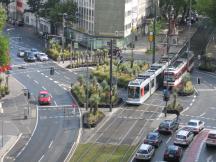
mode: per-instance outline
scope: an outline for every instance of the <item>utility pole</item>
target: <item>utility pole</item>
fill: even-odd
[[[111,38],[110,45],[110,112],[112,112],[112,79],[113,81],[112,76],[112,64],[113,50],[113,41]]]
[[[152,53],[153,51],[152,60],[152,64],[155,63],[155,58],[156,44],[156,39],[155,41],[156,35],[156,3],[155,5],[154,0],[152,0],[152,6],[154,10],[154,14],[153,27],[153,46]]]
[[[188,60],[190,50],[191,38],[190,34],[191,28],[191,22],[192,24],[191,19],[191,11],[192,1],[190,0],[189,4],[190,2],[189,7],[189,23],[188,21],[189,29],[189,36],[187,50],[187,71],[188,69],[188,65],[189,67]]]
[[[65,44],[64,40],[65,42],[64,36],[65,30],[64,32],[65,24],[65,16],[67,16],[66,12],[65,14],[64,12],[62,15],[62,28],[63,26],[62,32],[63,30],[62,37],[62,50],[61,48],[62,52],[61,55],[62,53],[63,64],[64,62],[64,53],[63,55],[64,49],[64,42]]]

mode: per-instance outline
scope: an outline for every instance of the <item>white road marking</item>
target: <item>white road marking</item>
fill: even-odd
[[[28,73],[27,76],[29,79],[31,78]]]
[[[63,87],[64,90],[67,90],[67,88]]]
[[[43,85],[42,88],[42,89],[47,90]]]
[[[41,158],[40,158],[38,162],[40,162],[44,157],[44,153]]]
[[[45,75],[46,78],[49,78],[47,77],[49,76]]]
[[[54,72],[59,75],[60,73],[56,71]]]
[[[206,113],[205,112],[201,114],[200,117],[204,116]]]
[[[195,102],[195,99],[193,99],[192,102]]]
[[[216,110],[216,108],[214,107],[210,107],[210,109],[215,110]]]
[[[187,107],[186,109],[181,112],[181,114],[182,114],[187,111],[189,111],[187,110],[191,107]]]
[[[54,83],[58,84],[59,82],[58,81],[54,81]]]
[[[195,162],[198,162],[199,161],[199,157],[202,149],[203,147],[204,141],[202,141],[202,142],[199,148],[198,147],[198,152],[197,153]]]
[[[41,75],[46,75],[43,73],[41,73]]]
[[[35,83],[38,84],[39,84],[38,81],[34,80]]]
[[[37,72],[40,72],[38,69]]]
[[[192,104],[194,103],[190,103],[190,106],[194,105]]]
[[[75,75],[78,75],[76,74],[78,73],[74,72]]]
[[[64,78],[70,80],[70,78],[66,76],[64,76]]]
[[[50,78],[48,78],[52,81],[54,79]]]
[[[198,89],[198,91],[203,92],[212,92],[216,91],[216,89]]]
[[[166,142],[167,145],[168,143],[171,139],[171,138],[170,136]]]
[[[53,143],[53,140],[52,140],[49,145],[49,147],[50,149]]]
[[[57,105],[56,101],[55,100],[54,103],[56,107]]]

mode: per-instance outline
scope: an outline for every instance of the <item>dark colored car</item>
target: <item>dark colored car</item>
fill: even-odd
[[[148,133],[148,134],[144,140],[144,144],[149,144],[156,147],[160,147],[158,146],[162,143],[162,139],[159,133],[157,132],[152,132]]]
[[[15,23],[19,26],[24,26],[24,21],[23,20],[19,20]]]
[[[159,126],[158,131],[161,133],[165,132],[166,133],[171,133],[171,134],[177,130],[178,130],[179,124],[179,120],[178,122],[177,118],[173,120],[165,120],[161,122]]]
[[[179,161],[181,160],[183,152],[183,149],[181,147],[174,145],[169,145],[166,149],[164,153],[164,160],[167,161],[175,161],[173,162]]]
[[[24,59],[25,61],[30,62],[34,62],[38,59],[32,54],[28,54]]]

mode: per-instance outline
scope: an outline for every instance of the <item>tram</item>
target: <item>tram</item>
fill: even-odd
[[[182,80],[182,79],[186,73],[191,71],[193,69],[194,63],[194,54],[191,50],[190,52],[184,52],[175,62],[168,66],[168,67],[164,72],[164,86],[167,86],[171,88],[173,87],[177,87],[181,84]]]
[[[138,75],[138,77],[134,80],[130,81],[128,85],[128,98],[126,102],[126,103],[131,104],[139,105],[141,104],[151,96],[157,89],[163,85],[163,72],[168,65],[168,63],[163,64],[157,63],[151,65],[150,69],[149,69],[145,72]]]

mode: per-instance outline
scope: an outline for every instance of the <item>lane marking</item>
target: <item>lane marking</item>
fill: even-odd
[[[40,158],[38,162],[40,162],[44,157],[44,153],[41,158]]]
[[[52,81],[54,79],[50,78],[48,78]]]
[[[41,75],[46,75],[43,73],[41,73]]]
[[[60,73],[56,71],[56,75],[57,73],[59,76]]]
[[[171,139],[171,138],[170,136],[166,142],[167,145],[168,143]]]
[[[27,76],[29,79],[31,78],[28,73]]]
[[[194,103],[190,103],[190,106],[194,105],[192,104]]]
[[[46,78],[49,78],[47,77],[49,76],[45,75]]]
[[[51,147],[53,143],[53,139],[50,143],[48,148],[52,148]]]
[[[66,76],[64,76],[64,78],[70,80],[70,78]]]
[[[54,101],[55,106],[57,106],[57,104],[55,100]]]
[[[42,89],[47,90],[43,85],[42,88]]]
[[[210,107],[210,109],[215,110],[216,110],[216,108],[214,107]]]
[[[37,72],[40,72],[38,69]]]
[[[58,81],[54,81],[54,83],[58,84],[59,82]]]
[[[35,80],[33,81],[37,84],[39,84],[39,82]]]
[[[205,112],[201,114],[200,117],[204,116],[206,113]]]
[[[192,102],[195,102],[195,99],[193,99]]]

